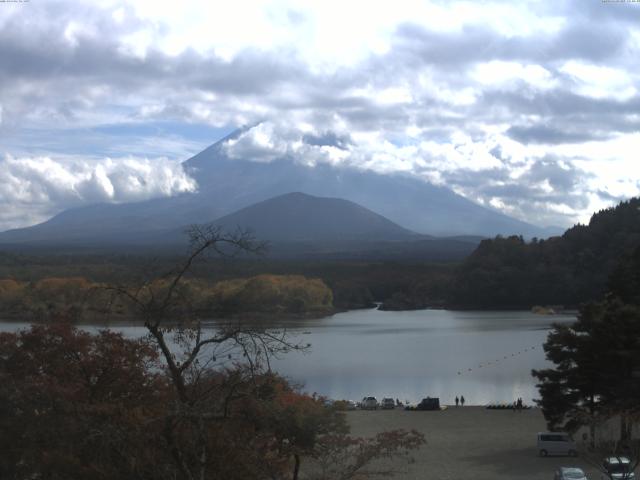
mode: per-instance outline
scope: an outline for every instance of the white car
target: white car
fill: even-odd
[[[361,403],[361,408],[364,409],[370,409],[374,410],[378,408],[379,404],[376,398],[372,396],[368,396],[370,397],[364,397]]]
[[[588,480],[588,478],[582,469],[573,467],[561,467],[556,470],[554,477],[554,480]]]

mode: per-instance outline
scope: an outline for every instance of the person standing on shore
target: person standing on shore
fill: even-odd
[[[465,401],[465,400],[464,396],[461,396],[460,399],[460,403],[462,407],[464,407]]]
[[[455,404],[457,408],[459,405],[459,399],[456,395],[455,400]]]

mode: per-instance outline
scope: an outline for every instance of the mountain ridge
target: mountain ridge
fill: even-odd
[[[318,197],[299,192],[291,192],[259,202],[217,219],[212,223],[229,230],[235,227],[248,228],[253,231],[256,237],[269,241],[349,241],[364,240],[368,241],[381,240],[387,241],[417,239],[422,236],[401,227],[384,217],[353,202],[337,198]]]
[[[384,217],[403,228],[417,233],[440,236],[493,236],[497,234],[521,234],[527,237],[546,237],[549,233],[542,229],[478,205],[441,186],[435,186],[424,181],[397,174],[384,175],[369,171],[323,164],[308,166],[290,159],[280,158],[268,163],[257,162],[252,159],[232,159],[226,153],[226,143],[237,138],[247,130],[238,130],[183,162],[184,168],[198,183],[198,192],[125,204],[95,204],[67,210],[38,225],[0,233],[0,243],[29,243],[64,242],[76,244],[102,242],[122,243],[122,239],[148,236],[191,224],[210,222],[260,202],[291,192],[299,192],[318,197],[336,198],[355,203]]]

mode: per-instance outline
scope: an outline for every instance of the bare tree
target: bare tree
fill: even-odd
[[[295,342],[286,330],[273,331],[238,321],[205,325],[195,309],[185,284],[192,267],[209,252],[224,256],[260,253],[265,247],[244,230],[229,234],[213,226],[197,226],[190,229],[191,250],[185,261],[164,278],[152,280],[134,289],[129,286],[113,286],[108,289],[127,301],[136,318],[142,322],[160,353],[173,393],[170,406],[163,414],[163,440],[175,467],[173,476],[186,480],[200,480],[215,478],[299,478],[302,458],[308,459],[334,478],[346,479],[365,475],[364,468],[376,459],[401,456],[425,443],[421,433],[400,431],[384,432],[371,440],[348,436],[344,415],[323,405],[320,399],[299,394],[284,381],[271,373],[270,360],[293,350],[304,350],[310,346]],[[269,395],[279,389],[287,401],[281,403],[269,401],[278,395]],[[220,470],[231,464],[226,474]]]
[[[410,464],[413,460],[409,451],[419,448],[426,443],[423,434],[414,430],[409,431],[395,430],[380,433],[370,438],[351,437],[345,434],[329,434],[321,437],[310,454],[312,462],[308,477],[314,480],[348,480],[356,478],[368,478],[377,477],[388,478],[402,472],[396,468],[386,465],[372,468],[372,464],[376,461],[403,458]]]
[[[175,393],[170,412],[164,420],[164,440],[177,468],[180,478],[190,480],[210,478],[209,468],[212,443],[209,437],[209,425],[229,417],[229,403],[239,395],[247,395],[246,388],[241,388],[265,371],[270,371],[270,358],[292,350],[301,350],[302,346],[291,341],[286,331],[275,332],[244,325],[240,322],[205,327],[192,306],[182,287],[184,282],[195,263],[210,252],[225,256],[260,253],[266,246],[257,242],[246,230],[229,234],[214,226],[194,226],[189,231],[191,250],[185,260],[159,282],[150,281],[134,289],[126,286],[111,286],[110,290],[130,303],[136,319],[141,320],[159,350]],[[234,374],[227,375],[223,383],[212,380],[212,372],[226,369]],[[185,431],[194,437],[185,442]]]
[[[640,462],[640,438],[633,435],[633,429],[628,426],[633,424],[632,419],[627,415],[623,415],[613,412],[590,418],[587,434],[587,428],[583,428],[577,432],[578,442],[577,440],[578,455],[586,462],[598,470],[606,478],[613,480],[633,478],[633,474]],[[623,434],[623,430],[629,430]]]

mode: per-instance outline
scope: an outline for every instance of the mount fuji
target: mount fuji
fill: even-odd
[[[97,204],[67,210],[38,225],[0,233],[0,244],[43,246],[99,246],[166,243],[167,232],[174,232],[189,225],[214,222],[247,207],[294,192],[325,199],[342,200],[358,207],[350,213],[358,213],[356,223],[362,227],[366,222],[384,222],[387,228],[379,240],[394,240],[412,238],[417,234],[435,236],[488,236],[518,234],[527,237],[548,237],[552,232],[479,205],[442,186],[436,186],[417,178],[399,174],[383,174],[361,169],[321,163],[309,165],[288,157],[278,158],[269,162],[260,162],[250,158],[231,158],[227,147],[244,131],[238,130],[182,163],[185,170],[198,184],[197,192],[127,204]],[[279,215],[281,235],[274,235],[274,227],[270,228],[270,236],[282,241],[293,239],[286,236],[286,217]],[[323,230],[336,233],[350,223],[343,219],[333,227],[326,223]],[[307,237],[319,240],[332,240],[309,231]],[[339,220],[341,208],[335,206],[335,221]],[[251,228],[257,227],[249,223],[241,226]],[[367,228],[362,228],[360,233],[366,236]],[[296,236],[304,236],[298,227]],[[290,222],[300,222],[291,217]],[[330,215],[324,221],[329,223]]]

